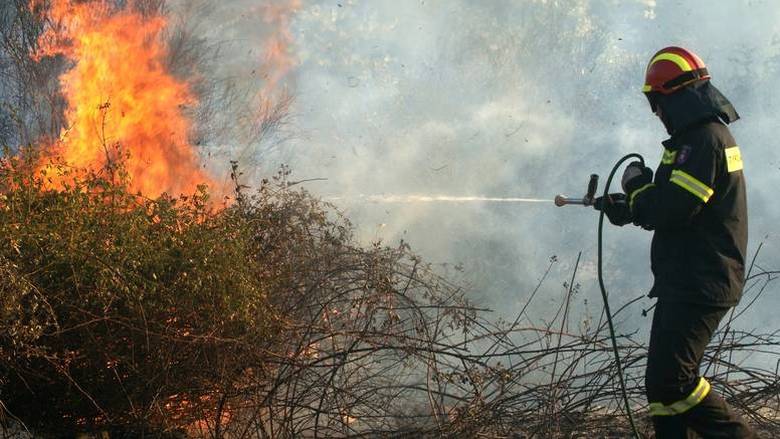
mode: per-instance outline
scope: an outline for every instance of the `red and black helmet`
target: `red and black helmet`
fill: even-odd
[[[683,48],[671,46],[660,50],[653,56],[647,67],[644,86],[642,90],[645,93],[657,92],[665,95],[673,93],[681,88],[698,81],[710,79],[710,76],[704,63],[695,53]]]

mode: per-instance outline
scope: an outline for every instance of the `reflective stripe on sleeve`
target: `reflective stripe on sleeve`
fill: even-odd
[[[633,212],[633,206],[635,198],[638,194],[650,188],[656,186],[652,183],[648,183],[632,192],[629,197],[629,207]]]
[[[715,191],[691,175],[681,170],[673,170],[669,181],[678,185],[706,203]]]
[[[701,377],[697,386],[685,399],[677,401],[671,404],[665,405],[661,403],[649,403],[649,411],[651,416],[672,416],[684,413],[697,405],[707,396],[710,391],[711,387],[707,380]]]

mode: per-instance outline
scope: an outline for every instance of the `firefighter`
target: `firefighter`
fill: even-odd
[[[731,103],[710,81],[710,75],[703,61],[691,51],[678,47],[667,47],[655,53],[647,68],[643,92],[671,137],[664,141],[661,161],[655,172],[638,162],[631,163],[625,170],[622,180],[623,193],[596,200],[595,208],[604,211],[611,223],[621,226],[630,223],[654,232],[651,249],[651,266],[655,281],[648,296],[657,298],[650,334],[645,382],[650,414],[658,439],[695,437],[714,438],[748,438],[756,437],[748,426],[711,387],[706,378],[700,375],[700,365],[706,347],[724,315],[739,302],[744,284],[747,235],[747,210],[744,172],[740,149],[726,125],[740,118]]]

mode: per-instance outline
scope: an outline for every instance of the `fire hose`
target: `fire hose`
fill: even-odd
[[[603,278],[603,226],[605,213],[602,208],[599,215],[598,230],[598,278],[610,335],[623,401],[632,432],[636,439],[641,439],[634,420],[626,388],[620,356],[607,294]],[[555,204],[560,207],[571,204],[575,205],[592,206],[595,201],[595,196],[598,184],[598,175],[592,173],[588,186],[587,194],[581,199],[567,198],[561,195],[555,196]],[[644,160],[642,156],[636,153],[624,155],[613,167],[606,182],[603,193],[603,200],[607,199],[611,183],[615,173],[623,163],[629,159],[634,158],[644,165]]]

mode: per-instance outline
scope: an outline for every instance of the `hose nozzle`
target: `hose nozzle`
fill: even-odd
[[[562,195],[556,195],[554,202],[556,206],[561,207],[567,205],[579,205],[588,206],[593,205],[598,185],[599,176],[596,174],[591,174],[586,195],[582,198],[579,199],[575,198],[568,198]]]

